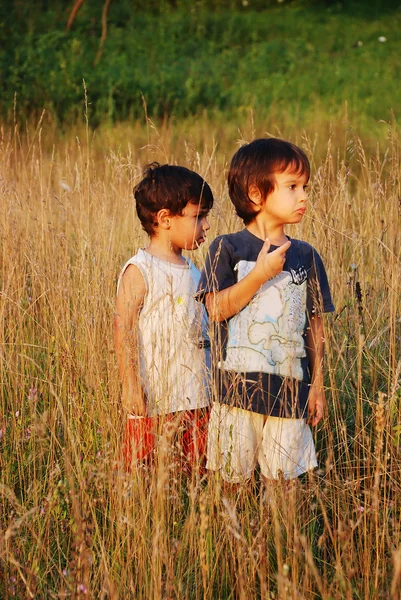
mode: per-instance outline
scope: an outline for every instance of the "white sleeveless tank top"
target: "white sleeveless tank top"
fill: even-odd
[[[205,407],[209,404],[210,386],[209,378],[210,352],[208,347],[207,318],[205,307],[194,299],[201,273],[188,258],[186,265],[179,265],[159,259],[141,249],[123,267],[118,284],[120,285],[122,275],[131,263],[140,270],[146,284],[146,293],[139,319],[139,333],[141,381],[145,393],[149,416]]]

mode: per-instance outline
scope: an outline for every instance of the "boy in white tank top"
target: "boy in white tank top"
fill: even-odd
[[[209,186],[200,175],[183,167],[153,163],[145,168],[143,180],[134,188],[137,213],[143,228],[150,236],[148,247],[138,251],[124,266],[118,281],[114,336],[118,364],[122,385],[122,402],[128,418],[125,432],[124,457],[127,467],[136,459],[143,460],[151,456],[155,447],[167,438],[179,443],[188,463],[201,460],[205,453],[209,400],[208,365],[209,345],[206,310],[194,298],[201,274],[193,263],[182,255],[182,250],[195,250],[203,243],[209,226],[207,216],[213,204],[213,196]]]

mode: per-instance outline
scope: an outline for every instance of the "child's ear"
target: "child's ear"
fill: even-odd
[[[156,217],[158,225],[164,228],[165,229],[169,229],[170,227],[171,218],[171,214],[169,210],[167,209],[162,209],[157,213]]]
[[[248,196],[251,201],[255,204],[259,206],[262,204],[262,195],[259,189],[255,184],[251,184],[249,187],[248,192]]]

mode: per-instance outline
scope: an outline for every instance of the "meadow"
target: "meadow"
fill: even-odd
[[[275,121],[255,124],[251,113],[239,124],[223,124],[206,119],[186,123],[145,121],[92,130],[78,125],[61,137],[46,114],[37,124],[2,126],[0,138],[1,318],[0,463],[0,597],[5,598],[109,598],[214,600],[219,599],[323,599],[401,598],[401,495],[400,218],[401,205],[400,132],[396,122],[382,123],[381,143],[362,138],[343,118],[325,129],[273,131]],[[122,265],[146,239],[136,218],[131,191],[148,161],[181,163],[200,172],[210,183],[216,198],[209,237],[241,227],[230,205],[225,184],[227,163],[240,141],[269,133],[290,137],[307,151],[313,165],[308,212],[303,223],[289,233],[312,243],[324,257],[337,311],[325,319],[327,416],[314,433],[319,455],[319,469],[290,487],[279,484],[267,503],[258,479],[230,494],[217,479],[194,472],[190,477],[165,464],[166,439],[161,445],[159,462],[151,469],[138,468],[128,475],[121,467],[121,438],[125,417],[120,406],[120,387],[112,340],[116,278]],[[192,256],[200,266],[208,244]]]

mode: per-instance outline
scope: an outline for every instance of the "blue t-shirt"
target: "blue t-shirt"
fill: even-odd
[[[322,260],[310,244],[292,238],[282,272],[265,283],[243,309],[223,324],[214,339],[218,341],[213,353],[218,359],[219,402],[266,415],[293,418],[305,417],[310,383],[309,363],[306,348],[306,335],[310,314],[334,311],[327,277]],[[230,287],[247,275],[253,268],[264,242],[246,229],[237,233],[221,236],[215,239],[210,246],[196,296],[202,301],[207,293],[220,291]],[[275,250],[277,246],[271,246],[269,252]]]

